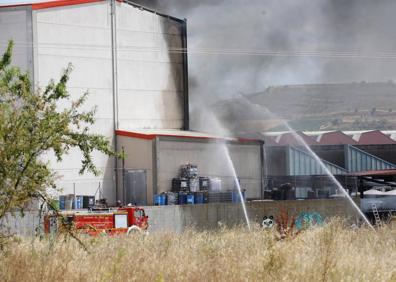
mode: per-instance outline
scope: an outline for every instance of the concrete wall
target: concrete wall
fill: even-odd
[[[167,129],[179,129],[183,128],[184,111],[183,66],[182,39],[182,23],[170,18],[166,18],[130,5],[117,3],[117,51],[119,110],[119,127],[126,130],[140,128]]]
[[[125,129],[148,128],[182,128],[184,119],[183,54],[171,51],[182,47],[182,22],[122,3],[116,2],[116,27],[118,106],[119,128]],[[51,8],[33,11],[34,70],[35,84],[43,88],[53,78],[58,79],[62,69],[72,62],[74,68],[67,86],[72,99],[75,100],[88,90],[90,94],[83,109],[88,110],[97,107],[96,120],[95,125],[91,127],[91,132],[105,135],[110,139],[114,139],[113,98],[112,85],[111,10],[109,1],[102,2]],[[63,194],[74,193],[81,195],[94,195],[101,186],[102,196],[112,202],[116,200],[115,183],[115,160],[97,152],[92,153],[95,164],[104,172],[99,178],[91,174],[79,175],[82,155],[76,150],[65,156],[63,161],[58,164],[52,154],[46,156],[54,170],[62,176],[57,185],[63,189]],[[59,107],[65,107],[64,102]],[[147,197],[152,200],[152,194]]]
[[[109,139],[113,138],[112,82],[111,63],[111,42],[110,13],[108,0],[96,3],[52,8],[33,11],[33,18],[35,34],[35,82],[37,86],[44,87],[52,78],[58,80],[62,70],[70,63],[74,64],[68,85],[68,90],[73,101],[87,91],[91,92],[82,109],[87,111],[97,106],[96,121],[90,132],[106,135]],[[114,161],[106,156],[97,152],[93,152],[93,157],[98,168],[102,169],[103,175],[96,177],[91,174],[79,175],[79,170],[81,166],[81,154],[77,151],[71,151],[69,155],[65,156],[63,161],[58,163],[52,155],[47,156],[54,170],[64,177],[58,181],[58,186],[63,188],[63,193],[73,193],[75,188],[76,194],[85,195],[94,195],[100,185],[103,192],[103,196],[111,201],[115,199],[114,186]],[[65,107],[67,103],[61,102],[59,108]]]
[[[125,155],[124,163],[125,167],[125,170],[145,170],[147,178],[147,198],[148,204],[153,204],[153,147],[152,140],[148,140],[121,136],[117,136],[118,140],[118,151],[124,149]],[[122,187],[123,183],[122,172],[122,162],[120,159],[118,168],[120,168],[119,173],[119,198],[122,199]]]
[[[226,226],[233,226],[244,223],[244,215],[240,204],[224,203],[214,203],[212,204],[189,205],[179,206],[150,206],[144,207],[147,215],[149,216],[150,232],[168,231],[181,232],[187,228],[195,227],[199,230],[209,229],[214,229],[219,227],[219,223]],[[324,219],[336,216],[349,219],[351,223],[355,222],[357,214],[346,200],[342,199],[324,199],[322,200],[286,201],[258,201],[246,203],[248,214],[252,224],[260,224],[262,220],[263,216],[272,216],[276,217],[281,209],[286,210],[289,214],[297,217],[302,212],[317,212]],[[10,214],[0,223],[0,229],[24,236],[31,236],[36,234],[36,230],[42,230],[42,224],[40,225],[39,210],[26,211],[24,218],[15,213],[15,217]],[[358,205],[359,199],[356,199]]]
[[[8,44],[9,40],[14,40],[14,45],[12,63],[13,64],[20,67],[24,71],[28,71],[31,75],[33,72],[33,50],[32,27],[32,15],[30,7],[16,7],[12,8],[2,8],[0,11],[0,55],[2,56]]]
[[[17,234],[21,236],[33,236],[43,231],[43,217],[40,217],[40,213],[39,210],[34,210],[32,211],[26,211],[22,216],[19,212],[14,214],[8,213],[0,222],[0,228],[2,232],[6,232],[9,234]]]
[[[227,153],[223,144],[190,140],[186,140],[179,138],[179,140],[160,140],[157,148],[158,174],[158,193],[163,192],[170,191],[172,178],[179,177],[181,165],[188,163],[194,164],[198,166],[198,174],[201,176],[214,177],[218,177],[222,179],[222,186],[223,190],[234,189],[234,179],[232,165],[227,158]],[[259,144],[242,143],[234,144],[227,144],[230,154],[233,163],[242,188],[247,190],[247,197],[252,198],[258,198],[261,194],[261,171],[260,148]]]
[[[180,232],[190,227],[194,227],[198,229],[213,229],[219,226],[219,222],[224,225],[231,226],[244,223],[244,215],[240,204],[222,203],[214,204],[189,205],[181,206],[155,206],[145,207],[146,212],[149,217],[150,231],[154,232],[159,231],[173,231]],[[276,217],[281,209],[285,210],[291,215],[297,216],[302,212],[317,212],[324,219],[336,216],[338,217],[347,218],[353,223],[357,217],[357,213],[345,199],[324,199],[322,200],[284,201],[263,201],[249,202],[246,204],[249,217],[252,223],[260,224],[262,220],[263,216],[272,216]]]

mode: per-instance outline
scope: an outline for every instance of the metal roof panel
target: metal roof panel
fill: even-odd
[[[219,140],[226,141],[247,142],[254,142],[263,143],[263,140],[243,138],[229,137],[220,136],[208,133],[193,131],[174,130],[154,129],[139,129],[131,131],[120,130],[116,130],[116,135],[142,139],[151,140],[157,137],[168,137],[185,138],[200,139]]]
[[[396,144],[396,142],[390,138],[390,137],[383,133],[379,130],[376,130],[372,131],[366,132],[359,134],[358,139],[354,139],[358,142],[359,145],[371,145],[390,144]]]
[[[334,131],[332,132],[324,133],[318,136],[318,137],[317,141],[322,145],[338,145],[342,144],[357,145],[357,142],[351,137],[345,134],[341,131]]]

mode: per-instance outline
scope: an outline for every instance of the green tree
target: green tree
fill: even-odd
[[[86,99],[88,93],[83,94],[76,102],[71,100],[66,86],[72,69],[71,64],[66,68],[57,82],[52,80],[45,89],[34,90],[31,82],[27,73],[23,72],[17,67],[11,65],[13,43],[10,42],[6,51],[0,61],[0,219],[8,212],[21,208],[33,197],[40,195],[43,199],[47,198],[47,192],[49,187],[55,188],[55,181],[57,176],[50,168],[49,163],[44,161],[43,155],[53,152],[59,162],[73,148],[78,148],[82,153],[83,159],[80,174],[89,171],[98,176],[99,172],[91,157],[92,152],[96,150],[108,155],[118,156],[111,148],[109,140],[101,135],[90,133],[89,128],[94,122],[95,109],[88,111],[81,111],[81,107]]]

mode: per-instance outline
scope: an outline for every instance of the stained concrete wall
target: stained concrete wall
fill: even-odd
[[[226,145],[229,151],[229,155],[233,163],[227,158],[228,153],[224,144],[212,142],[205,142],[194,140],[184,140],[181,138],[172,140],[160,140],[157,150],[158,157],[158,193],[172,190],[171,189],[172,178],[178,177],[180,173],[180,166],[187,163],[191,163],[198,166],[198,176],[215,177],[222,179],[222,190],[229,190],[234,188],[235,177],[231,166],[233,165],[240,181],[241,188],[246,189],[247,198],[260,198],[261,192],[261,170],[260,147],[260,143],[240,143],[236,144],[232,143]]]
[[[146,212],[149,217],[150,231],[154,232],[161,231],[172,231],[181,232],[187,228],[194,227],[198,229],[214,229],[220,225],[233,226],[244,223],[244,216],[242,208],[240,204],[224,203],[214,203],[212,204],[191,205],[177,206],[155,206],[145,207]],[[291,215],[296,216],[303,212],[316,212],[320,214],[323,219],[330,218],[335,216],[348,219],[352,222],[355,222],[358,215],[347,200],[343,199],[323,199],[317,200],[273,201],[256,201],[246,203],[248,215],[252,223],[260,224],[262,220],[263,216],[277,216],[279,212],[283,209]]]
[[[163,129],[181,129],[184,125],[184,97],[186,93],[183,83],[184,76],[183,69],[183,52],[176,52],[182,48],[183,32],[183,22],[175,19],[161,16],[151,12],[123,3],[117,3],[117,57],[119,109],[119,128],[130,130],[138,128]]]
[[[155,172],[153,170],[153,141],[144,139],[133,138],[122,136],[117,136],[118,140],[118,150],[120,151],[124,150],[125,156],[124,160],[119,160],[119,164],[118,167],[120,168],[118,172],[119,188],[120,186],[118,193],[119,199],[123,199],[123,195],[122,190],[124,184],[123,173],[122,169],[129,170],[142,170],[146,171],[147,181],[147,204],[153,204],[153,176]]]
[[[168,231],[181,232],[188,228],[194,227],[199,230],[215,229],[222,225],[231,227],[240,224],[244,224],[244,216],[241,204],[223,203],[175,206],[150,206],[144,207],[147,215],[149,216],[149,232],[155,232]],[[247,211],[252,224],[257,224],[261,223],[263,216],[277,216],[279,212],[283,209],[291,215],[296,216],[303,212],[318,212],[324,220],[335,216],[348,219],[354,223],[358,217],[357,213],[345,199],[321,199],[323,200],[267,201],[256,201],[246,203]],[[37,230],[42,230],[42,216],[40,222],[39,209],[27,211],[24,216],[8,214],[3,221],[0,222],[0,229],[24,236],[31,236],[35,235]],[[359,199],[355,200],[359,205]]]
[[[17,234],[21,236],[33,236],[37,234],[43,230],[43,216],[40,217],[40,210],[33,210],[31,211],[26,211],[23,215],[19,213],[13,213],[15,214],[8,213],[0,222],[0,229],[4,232],[11,234]]]
[[[85,92],[89,90],[90,94],[81,110],[89,110],[96,106],[97,108],[95,125],[90,126],[90,132],[104,135],[111,140],[113,136],[112,81],[111,30],[109,2],[104,1],[95,3],[37,10],[33,10],[34,38],[34,68],[35,84],[40,87],[45,87],[52,78],[58,79],[62,70],[70,63],[74,64],[68,85],[68,91],[72,100],[76,100]],[[93,152],[93,161],[104,174],[97,176],[89,173],[82,175],[78,174],[81,164],[82,154],[77,150],[71,150],[69,154],[65,156],[61,162],[57,162],[53,153],[47,156],[51,166],[61,177],[57,182],[58,187],[63,189],[63,194],[75,193],[79,195],[94,195],[100,185],[105,197],[111,202],[115,201],[114,160],[99,152]],[[58,105],[61,109],[70,103],[63,101]]]
[[[14,44],[12,62],[13,65],[20,67],[24,71],[28,71],[31,75],[33,72],[33,50],[32,27],[32,15],[30,7],[23,6],[19,7],[2,8],[0,11],[0,54],[2,56],[8,45],[9,40],[13,40]]]

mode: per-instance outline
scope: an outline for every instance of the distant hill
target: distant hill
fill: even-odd
[[[257,132],[270,129],[275,130],[284,130],[281,120],[286,120],[295,130],[351,130],[374,129],[396,129],[396,84],[392,82],[380,83],[361,83],[333,84],[291,85],[271,87],[262,92],[219,102],[214,107],[223,121],[229,126],[239,132]]]

